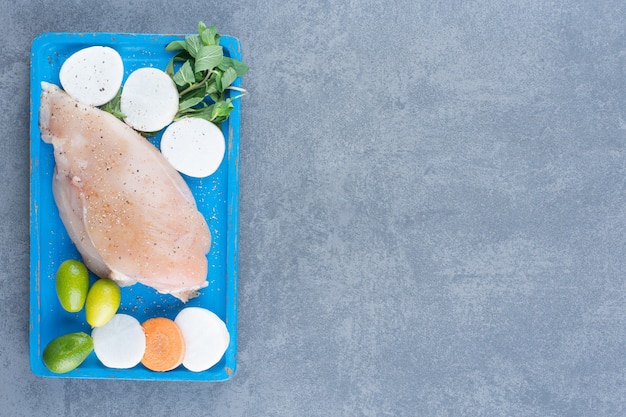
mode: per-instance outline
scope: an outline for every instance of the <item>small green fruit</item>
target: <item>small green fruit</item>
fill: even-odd
[[[120,288],[113,280],[102,278],[96,281],[92,286],[87,295],[86,303],[85,307],[86,311],[86,321],[93,327],[100,327],[107,323],[116,313],[120,305],[121,299],[121,293]]]
[[[46,347],[43,352],[42,358],[45,365],[49,370],[55,373],[66,373],[78,367],[89,355],[92,351],[94,347],[92,337],[83,332],[76,332],[60,336],[52,340]]]
[[[89,287],[89,272],[82,262],[75,260],[67,260],[61,264],[57,271],[55,284],[57,295],[61,305],[66,311],[73,312],[78,312],[83,308],[87,295]]]

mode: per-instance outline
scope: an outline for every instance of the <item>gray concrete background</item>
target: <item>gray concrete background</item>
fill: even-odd
[[[14,1],[0,4],[0,123],[2,127],[0,201],[0,416],[626,416],[626,208],[626,3],[619,1],[428,1],[424,0],[287,2],[278,0],[213,2],[153,1]],[[252,93],[243,100],[241,151],[240,284],[238,373],[224,384],[43,379],[31,375],[28,360],[28,201],[28,82],[30,41],[43,31],[193,32],[198,19],[217,24],[220,32],[240,38],[250,71],[243,83]]]

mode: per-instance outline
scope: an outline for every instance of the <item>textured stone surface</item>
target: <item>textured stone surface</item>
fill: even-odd
[[[0,4],[0,124],[4,129],[0,147],[1,169],[0,316],[0,414],[10,416],[57,415],[312,416],[622,416],[626,408],[626,233],[626,62],[625,3],[618,1],[435,2],[422,0],[289,2],[285,1],[175,2],[18,1]],[[253,93],[244,99],[241,149],[240,286],[238,371],[232,381],[217,384],[43,379],[31,375],[28,362],[28,81],[30,41],[42,31],[193,32],[198,19],[217,24],[221,32],[240,38],[250,71],[243,83]]]

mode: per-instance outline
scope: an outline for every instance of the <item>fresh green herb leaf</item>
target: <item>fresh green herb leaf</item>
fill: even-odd
[[[227,119],[234,106],[229,98],[228,100],[218,102],[210,105],[197,108],[191,108],[184,112],[184,117],[195,117],[204,119],[214,123],[220,123]]]
[[[216,83],[214,81],[212,82],[207,83],[206,91],[206,95],[210,95],[219,93]]]
[[[197,28],[199,34],[201,34],[207,29],[206,25],[203,21],[199,21]]]
[[[177,54],[172,57],[166,66],[165,71],[172,78],[175,72],[175,66],[176,62],[183,62],[187,60],[189,56],[187,52],[183,50],[183,51],[178,52]]]
[[[222,84],[221,83],[222,73],[220,72],[215,72],[214,75],[215,84],[217,89],[219,93],[223,92]],[[220,101],[218,100],[213,100],[216,101]]]
[[[114,97],[113,99],[101,106],[101,109],[113,115],[122,121],[125,117],[121,110],[120,103],[121,93],[122,89],[120,89]]]
[[[216,67],[220,64],[223,58],[223,48],[218,45],[213,45],[209,46],[204,46],[199,50],[195,59],[195,73],[211,70]]]
[[[190,35],[185,38],[186,48],[185,48],[193,58],[196,58],[199,50],[202,48],[203,44],[201,39],[199,35]]]
[[[194,70],[192,69],[190,61],[185,61],[184,63],[174,75],[172,78],[176,85],[180,87],[184,87],[188,85],[192,85],[196,82]]]
[[[240,77],[244,75],[248,70],[248,66],[242,62],[228,57],[224,57],[222,61],[218,66],[219,70],[225,71],[229,68],[235,69],[237,76]]]
[[[219,43],[219,36],[217,33],[215,25],[214,25],[209,28],[205,28],[205,30],[200,32],[200,35],[204,45],[210,46],[213,45],[218,45]]]
[[[169,43],[165,48],[166,51],[171,51],[186,50],[186,42],[182,40],[177,40]]]
[[[227,88],[234,82],[237,77],[237,74],[235,69],[231,67],[228,67],[224,72],[221,77],[221,90],[223,91]]]
[[[160,131],[152,132],[144,132],[140,131],[141,136],[142,136],[146,138],[155,137],[159,132]]]
[[[167,51],[178,51],[169,61],[165,71],[170,75],[177,86],[179,93],[179,108],[176,119],[187,117],[200,117],[217,124],[221,123],[228,118],[234,106],[231,102],[249,93],[244,89],[233,85],[237,78],[248,72],[248,66],[242,62],[224,55],[224,51],[220,44],[220,38],[215,25],[207,27],[201,20],[198,24],[198,34],[186,36],[184,40],[173,41],[165,47]],[[229,96],[231,89],[240,93],[233,97]]]
[[[183,112],[188,109],[199,104],[204,100],[204,96],[195,96],[187,98],[185,101],[180,102],[179,107],[179,112]]]
[[[174,73],[174,66],[175,60],[173,57],[168,63],[166,66],[165,71],[170,77],[173,77]]]
[[[229,98],[225,101],[221,101],[216,103],[212,105],[213,107],[211,114],[211,121],[215,123],[220,123],[228,118],[228,117],[234,106]]]
[[[205,84],[186,95],[185,94],[185,98],[179,102],[179,112],[185,111],[185,110],[202,103],[206,95],[206,84]]]

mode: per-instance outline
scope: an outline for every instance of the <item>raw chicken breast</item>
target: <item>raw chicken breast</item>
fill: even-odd
[[[40,126],[43,141],[53,144],[56,167],[52,189],[64,225],[88,267],[98,276],[111,278],[123,287],[138,282],[185,301],[197,295],[197,291],[207,285],[207,255],[211,242],[211,235],[204,217],[197,209],[192,193],[182,177],[165,159],[155,147],[123,122],[106,112],[77,102],[54,84],[42,83]]]

